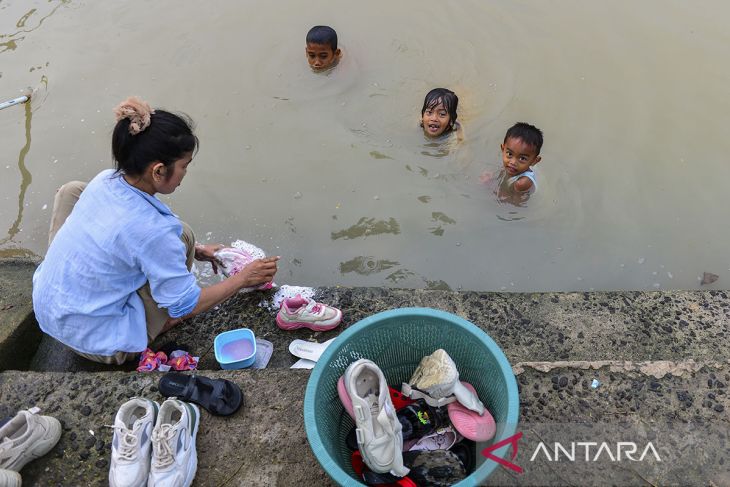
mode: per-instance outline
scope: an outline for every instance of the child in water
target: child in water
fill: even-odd
[[[425,135],[430,138],[435,138],[455,130],[460,141],[462,137],[461,132],[461,126],[457,120],[458,97],[453,91],[443,88],[437,88],[430,91],[425,98],[421,113],[421,120],[420,125],[423,129]]]
[[[501,153],[507,186],[518,193],[533,193],[537,189],[535,172],[531,168],[542,160],[539,154],[543,143],[543,135],[540,129],[532,125],[520,122],[509,128],[501,145]]]
[[[509,128],[500,147],[503,169],[499,174],[500,185],[496,193],[501,201],[510,201],[516,204],[520,204],[526,200],[527,196],[535,192],[537,188],[536,175],[532,168],[541,160],[540,151],[543,144],[543,135],[540,129],[528,123],[520,122]],[[481,181],[486,184],[493,179],[493,174],[486,170],[481,176]]]
[[[305,51],[309,65],[316,72],[323,71],[336,66],[342,54],[340,49],[337,46],[338,42],[337,35],[334,29],[328,26],[316,26],[310,29],[306,37],[306,44]]]

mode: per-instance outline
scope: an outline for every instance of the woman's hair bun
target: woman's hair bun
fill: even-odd
[[[150,125],[151,119],[151,115],[155,113],[148,103],[135,96],[131,96],[115,107],[114,111],[117,123],[124,119],[129,119],[129,134],[136,135],[145,130]]]

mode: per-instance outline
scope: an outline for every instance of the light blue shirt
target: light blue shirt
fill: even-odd
[[[510,186],[517,182],[522,176],[529,178],[533,184],[527,192],[529,194],[534,193],[537,189],[536,175],[533,170],[529,169],[524,172],[509,178],[508,183]]]
[[[121,175],[110,169],[101,172],[85,188],[70,215],[57,233],[47,252],[46,257],[33,276],[33,305],[36,318],[42,330],[68,346],[83,353],[109,356],[119,351],[132,352],[143,351],[147,345],[146,319],[142,300],[136,291],[149,281],[153,299],[174,318],[189,314],[197,304],[201,291],[194,276],[186,267],[186,250],[181,238],[182,226],[176,215],[160,200],[128,184]]]

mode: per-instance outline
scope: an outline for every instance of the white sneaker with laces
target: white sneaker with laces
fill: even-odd
[[[152,442],[153,448],[152,463],[148,480],[148,487],[190,487],[195,476],[197,468],[196,437],[198,431],[200,414],[197,406],[170,397],[161,406],[155,427],[152,433]]]
[[[9,421],[0,428],[0,468],[19,472],[27,463],[44,455],[50,451],[60,439],[62,430],[60,422],[56,418],[36,414],[40,411],[37,407],[29,410],[21,410]]]
[[[144,487],[147,483],[150,470],[150,462],[152,442],[151,438],[158,411],[160,407],[158,403],[144,398],[137,397],[125,402],[119,409],[115,418],[112,445],[111,463],[109,473],[109,481],[110,487]]]
[[[403,446],[402,427],[397,417],[383,373],[375,363],[367,359],[361,359],[349,365],[344,374],[345,388],[352,401],[356,430],[357,443],[364,462],[373,472],[380,473],[388,472],[398,477],[403,477],[410,471],[403,463],[402,450]]]

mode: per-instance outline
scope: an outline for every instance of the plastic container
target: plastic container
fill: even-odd
[[[493,416],[497,427],[496,435],[491,441],[477,443],[477,469],[456,485],[460,487],[481,485],[498,466],[496,462],[484,458],[478,453],[486,447],[509,437],[515,433],[518,419],[519,398],[516,380],[504,353],[488,335],[468,321],[453,314],[428,308],[403,308],[379,313],[357,322],[342,333],[325,351],[313,370],[307,385],[304,402],[304,418],[307,437],[315,456],[326,473],[339,485],[364,485],[351,467],[351,451],[346,447],[345,437],[354,424],[339,400],[337,392],[337,382],[351,362],[361,358],[369,358],[381,368],[389,385],[399,389],[402,382],[407,382],[422,358],[443,347],[457,364],[461,379],[474,385],[480,399]],[[508,445],[491,452],[504,459],[510,449]]]
[[[214,349],[215,357],[222,369],[239,369],[249,367],[254,363],[256,356],[256,342],[254,333],[249,328],[241,328],[224,332],[216,336],[214,340]]]

